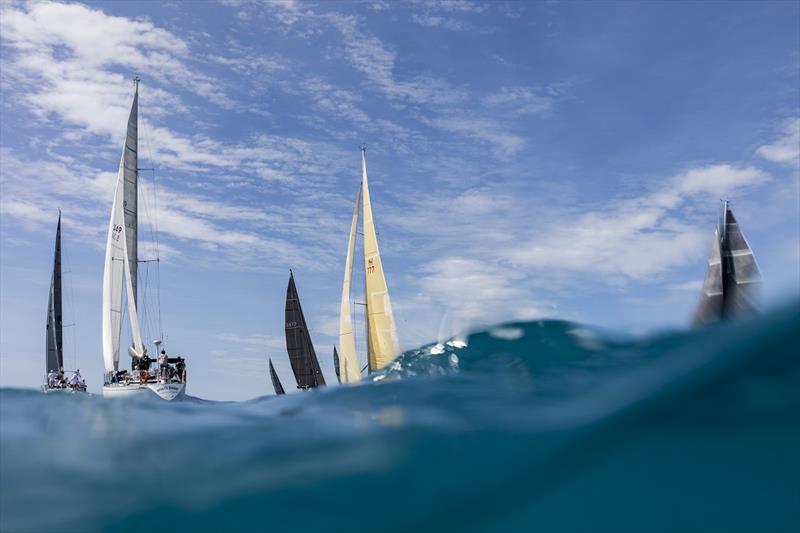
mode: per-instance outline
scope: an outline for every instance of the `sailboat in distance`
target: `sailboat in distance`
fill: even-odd
[[[181,358],[168,358],[164,349],[159,353],[157,369],[150,368],[157,361],[149,357],[143,343],[138,314],[138,163],[138,92],[139,78],[134,78],[134,97],[127,125],[127,132],[121,157],[109,224],[104,266],[102,308],[102,335],[105,372],[103,395],[109,397],[150,396],[168,400],[181,399],[185,393],[185,361]],[[130,326],[132,345],[128,349],[132,364],[130,372],[119,368],[120,337],[124,310],[122,306],[122,290],[126,293],[128,322]],[[159,339],[155,343],[158,350],[161,344]]]
[[[698,326],[706,325],[739,316],[757,312],[756,298],[762,279],[753,253],[739,226],[728,201],[724,201],[719,223],[715,230],[711,253],[700,299],[692,324]]]
[[[337,379],[339,383],[341,383],[340,366],[340,362],[336,347],[334,344],[333,351],[333,356],[334,368]]]
[[[384,272],[379,250],[373,218],[365,156],[366,146],[361,145],[361,160],[362,178],[355,205],[348,242],[340,309],[339,350],[339,370],[341,383],[358,382],[361,378],[361,370],[356,353],[352,319],[350,307],[352,276],[355,253],[359,211],[363,206],[363,245],[365,280],[365,305],[368,369],[371,372],[382,368],[391,362],[399,353],[399,344]]]
[[[285,311],[285,334],[287,351],[293,372],[297,382],[297,387],[304,390],[326,385],[314,348],[302,310],[293,275],[290,269],[290,276],[287,288]]]
[[[86,385],[79,372],[75,371],[64,370],[63,333],[62,278],[61,221],[61,211],[59,210],[56,234],[53,267],[49,295],[46,331],[46,348],[45,353],[46,365],[45,370],[46,374],[42,390],[46,392],[58,390],[68,390],[86,392]]]
[[[271,380],[274,390],[276,395],[282,395],[286,393],[281,383],[273,365],[271,358],[269,360],[269,368]]]

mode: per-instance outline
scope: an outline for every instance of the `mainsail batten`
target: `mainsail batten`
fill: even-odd
[[[362,188],[364,247],[365,283],[365,291],[367,322],[367,338],[368,366],[370,371],[378,370],[391,362],[399,352],[399,344],[384,272],[381,260],[372,213],[365,157],[365,149],[362,148]]]
[[[325,385],[325,381],[317,358],[314,349],[302,310],[293,275],[290,271],[290,277],[287,289],[285,312],[285,334],[287,351],[298,388],[305,389]]]
[[[359,188],[353,215],[349,237],[341,299],[340,310],[339,346],[343,372],[340,371],[340,382],[355,382],[360,381],[359,363],[357,358],[350,305],[352,277],[357,234],[357,229],[361,199],[361,188]]]
[[[63,367],[63,328],[62,295],[61,248],[61,213],[59,212],[55,243],[54,262],[49,297],[46,336],[46,371],[57,370]]]

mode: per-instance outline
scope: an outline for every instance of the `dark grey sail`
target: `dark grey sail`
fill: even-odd
[[[693,320],[694,325],[705,325],[742,315],[757,312],[756,300],[761,281],[761,276],[754,255],[741,230],[727,200],[724,204],[718,228],[716,229],[707,271],[699,304]]]
[[[305,389],[326,385],[319,365],[302,311],[293,275],[290,270],[290,277],[287,289],[285,311],[285,331],[287,351],[296,380],[298,388]]]
[[[341,383],[340,370],[340,366],[339,357],[336,348],[334,344],[333,351],[333,355],[334,367],[336,376],[339,383]]]
[[[46,335],[46,367],[45,372],[52,370],[59,371],[63,366],[63,334],[62,311],[62,284],[61,261],[61,214],[59,210],[59,215],[55,243],[54,261],[49,298]]]
[[[281,383],[275,370],[272,362],[270,357],[269,362],[269,367],[270,375],[273,387],[276,395],[282,395],[286,393]]]

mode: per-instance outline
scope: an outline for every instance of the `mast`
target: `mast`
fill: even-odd
[[[121,326],[123,278],[127,295],[130,326],[134,346],[128,351],[134,356],[140,356],[144,354],[137,314],[137,289],[138,239],[137,204],[138,96],[138,86],[139,78],[134,78],[134,97],[127,125],[126,137],[121,156],[108,231],[104,268],[102,312],[102,332],[104,363],[106,372],[113,372],[119,370],[119,355]]]
[[[52,370],[59,371],[63,366],[63,329],[62,296],[61,248],[61,210],[59,214],[56,235],[53,269],[49,297],[46,333],[46,367],[45,372]]]
[[[394,359],[399,351],[399,346],[388,289],[382,264],[373,219],[365,158],[366,146],[361,146],[362,163],[362,185],[365,279],[365,291],[367,322],[367,339],[368,365],[370,372],[384,367]]]
[[[287,288],[285,311],[285,332],[287,351],[296,380],[298,388],[305,389],[325,385],[325,381],[320,368],[301,307],[293,275],[290,269],[290,276]]]
[[[361,186],[358,191],[350,229],[340,307],[339,344],[344,371],[340,376],[340,382],[355,382],[360,381],[361,377],[359,370],[360,366],[357,358],[350,306],[352,278],[356,244],[359,213],[361,205]]]
[[[286,394],[283,387],[274,368],[271,358],[269,360],[269,367],[270,375],[273,387],[276,395],[281,395]]]

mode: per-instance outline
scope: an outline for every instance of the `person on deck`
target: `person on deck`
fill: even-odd
[[[186,367],[185,363],[182,358],[178,355],[176,365],[176,369],[179,381],[185,384],[186,378]]]
[[[69,381],[69,384],[72,389],[80,389],[82,380],[80,373],[80,371],[78,368]]]
[[[159,371],[159,379],[165,381],[167,380],[168,376],[168,369],[169,365],[168,360],[165,349],[162,349],[158,357]]]
[[[47,376],[48,380],[48,388],[55,388],[58,376],[56,372],[55,371],[51,369]]]

